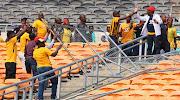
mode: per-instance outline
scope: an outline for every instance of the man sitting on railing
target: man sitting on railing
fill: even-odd
[[[58,46],[55,52],[53,52],[47,48],[45,46],[45,41],[42,39],[37,39],[39,40],[35,43],[38,45],[38,48],[34,50],[33,54],[33,58],[35,59],[37,63],[38,69],[39,74],[41,74],[48,71],[52,70],[52,65],[49,59],[49,56],[55,57],[58,53],[59,50],[62,46],[62,44],[59,45],[59,48]],[[52,84],[52,90],[51,99],[55,99],[56,95],[57,85],[57,77],[50,79]],[[45,81],[44,81],[40,83],[39,84],[38,99],[43,100],[43,96]],[[54,76],[55,75],[54,71],[53,73],[51,73],[47,75],[41,77],[37,80],[41,81],[47,78],[48,77]]]

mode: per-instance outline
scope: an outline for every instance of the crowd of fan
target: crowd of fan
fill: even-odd
[[[50,27],[55,33],[55,35],[52,34],[51,33],[49,27],[41,20],[45,18],[44,17],[43,13],[39,13],[38,18],[33,24],[32,27],[29,23],[26,17],[21,17],[21,25],[17,27],[15,26],[13,31],[7,31],[7,39],[5,40],[6,44],[7,52],[7,57],[5,65],[6,69],[6,79],[11,78],[16,78],[16,67],[17,49],[16,44],[19,39],[20,41],[20,51],[18,56],[22,63],[22,68],[27,70],[27,73],[31,73],[31,70],[33,70],[33,75],[35,76],[50,70],[52,70],[52,66],[48,56],[56,57],[58,50],[62,47],[62,43],[57,48],[55,52],[50,51],[56,41],[57,37],[65,43],[76,42],[86,42],[77,31],[74,31],[74,27],[70,23],[68,19],[64,19],[62,23],[61,18],[56,18],[54,24]],[[172,28],[173,19],[169,16],[166,20],[166,15],[162,15],[154,14],[154,7],[151,6],[147,8],[147,15],[141,17],[138,13],[138,7],[135,8],[135,12],[131,14],[128,14],[124,17],[120,17],[119,11],[114,11],[112,20],[111,25],[107,25],[106,30],[106,34],[103,34],[101,38],[102,42],[110,42],[110,48],[114,47],[113,43],[109,39],[107,35],[118,45],[128,42],[136,38],[140,37],[144,35],[148,35],[147,37],[148,49],[147,51],[148,55],[153,54],[153,50],[152,49],[154,45],[154,55],[155,54],[160,54],[160,50],[163,49],[166,53],[172,50],[176,50],[177,47],[176,40],[177,35],[176,30],[173,26]],[[89,42],[96,42],[96,37],[95,32],[93,26],[87,26],[86,21],[86,16],[83,14],[79,16],[80,22],[75,26]],[[57,77],[51,79],[52,87],[52,94],[50,98],[55,99],[56,95],[57,81]],[[138,55],[139,51],[139,47],[137,46],[133,48],[125,51],[125,53],[129,56],[133,55],[134,56]],[[38,99],[43,99],[43,94],[45,82],[39,83],[39,90],[36,97]],[[137,24],[131,21],[131,17],[136,13],[139,20],[140,18],[140,22],[141,23]],[[51,34],[51,43],[47,46],[45,46],[45,42],[50,34]],[[55,75],[55,73],[51,73],[45,77],[42,77],[38,79],[40,81],[48,77]],[[138,40],[136,43],[130,44],[123,47],[123,49],[131,46],[139,42]],[[118,21],[126,19],[126,22],[120,25]],[[143,49],[145,46],[143,43]]]

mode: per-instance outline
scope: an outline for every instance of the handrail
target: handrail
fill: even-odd
[[[68,64],[58,68],[51,70],[46,72],[33,77],[26,80],[25,80],[15,83],[12,84],[4,87],[1,87],[0,90],[2,90],[6,89],[10,87],[16,86],[20,84],[34,80],[45,75],[52,73],[56,71],[58,71],[69,66],[76,64],[75,62]],[[119,45],[117,46],[122,47],[129,44],[133,42],[137,42],[135,41],[148,37],[146,36],[142,36],[126,43]],[[89,59],[91,59],[99,56],[97,54],[92,56],[76,61],[79,62],[77,63],[85,61]],[[116,49],[116,47],[114,47],[110,49],[100,53],[98,54],[100,55],[104,54],[112,50]],[[74,70],[76,69],[71,69]]]

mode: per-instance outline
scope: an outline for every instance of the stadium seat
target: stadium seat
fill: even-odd
[[[83,44],[84,46],[83,42],[71,42],[69,46],[67,47],[70,48],[83,48]]]
[[[138,96],[143,96],[147,95],[146,92],[147,91],[131,91],[127,94],[130,96],[133,96],[134,98],[138,98]]]
[[[125,88],[131,88],[127,90],[124,91],[129,91],[127,92],[132,91],[139,90],[138,87],[138,85],[124,85],[120,88],[124,89]]]
[[[21,81],[24,80],[34,77],[33,76],[32,74],[21,74],[17,76],[17,79],[21,79]],[[21,88],[29,86],[29,82],[24,83],[20,84],[19,83],[19,88]],[[23,93],[23,89],[18,91],[21,93]],[[29,88],[27,88],[27,93],[29,90]]]
[[[20,75],[21,74],[27,74],[27,71],[24,69],[17,69],[16,72],[16,76]]]
[[[177,80],[178,78],[178,76],[176,75],[166,75],[162,76],[161,80],[167,80],[168,84],[171,80]]]
[[[114,85],[118,85],[120,88],[124,85],[130,85],[130,80],[120,80],[122,81],[115,82]]]
[[[150,83],[150,85],[155,85],[159,86],[159,90],[163,88],[161,87],[168,85],[167,81],[165,80],[152,80]]]
[[[143,85],[148,85],[149,83],[149,81],[147,80],[133,80],[131,85],[138,85],[140,90]]]
[[[4,94],[5,90],[1,90],[0,93],[0,95]],[[1,83],[0,86],[1,87],[5,87],[6,85]],[[0,100],[2,100],[2,96],[0,96]]]
[[[176,97],[180,98],[180,91],[173,91],[170,95],[170,97]]]
[[[164,65],[165,66],[170,65],[174,65],[174,61],[170,60],[161,60],[163,61],[159,61],[159,65]]]
[[[151,91],[149,96],[160,97],[164,97],[168,96],[168,92],[166,91]]]
[[[168,93],[169,94],[170,94],[174,91],[179,91],[179,86],[163,86],[162,91],[167,91]]]
[[[113,100],[114,99],[113,96],[103,96],[103,97],[96,99],[99,100]]]
[[[100,93],[104,93],[106,91],[102,90],[94,90],[90,92],[89,91],[88,95],[99,94]]]
[[[78,74],[80,70],[81,69],[76,67],[78,67],[78,65],[76,64],[75,64],[71,66],[71,70],[72,69],[77,68],[74,70],[70,71],[70,73],[76,74],[77,72]],[[75,56],[74,57],[76,60],[77,61],[85,58],[82,56]],[[79,64],[81,67],[83,64],[83,62],[80,62]],[[75,61],[71,58],[70,60],[73,62]]]
[[[156,69],[153,70],[153,71],[157,71],[157,70],[164,70],[164,65],[150,65],[148,66],[148,69],[156,68]],[[157,68],[156,67],[157,67]]]
[[[92,59],[88,59],[87,62],[88,66],[87,64],[87,68],[91,68],[92,63],[93,61],[93,57]],[[86,58],[91,56],[93,55],[89,54],[83,53],[85,54],[80,54],[80,56],[82,56]],[[85,63],[85,62],[84,61],[84,63]]]
[[[156,80],[160,79],[160,76],[159,75],[147,75],[142,78],[144,80],[148,80],[150,83],[152,80]]]
[[[148,94],[152,91],[156,91],[160,89],[158,89],[159,87],[160,86],[150,85],[143,85],[141,89],[141,90],[146,91],[147,95]]]
[[[106,85],[102,87],[101,86],[100,90],[104,90],[105,92],[112,91],[118,89],[120,89],[118,85]]]

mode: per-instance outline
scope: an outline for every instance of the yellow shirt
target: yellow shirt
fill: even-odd
[[[44,38],[47,32],[47,27],[44,23],[44,22],[40,20],[36,20],[33,24],[34,25],[32,26],[37,28],[37,36]]]
[[[119,17],[113,17],[113,18],[111,22],[111,26],[110,31],[109,33],[114,36],[118,37],[119,35],[118,36],[119,32]]]
[[[49,59],[49,56],[52,55],[52,51],[45,47],[42,47],[35,49],[33,53],[33,58],[36,60],[38,68],[41,67],[51,67],[51,63]]]
[[[130,31],[130,29],[131,23],[126,23],[126,22],[122,24],[121,25],[120,32],[122,32],[122,38],[121,43],[125,43],[133,40],[134,38],[134,28],[135,28],[137,24],[135,23],[132,24],[132,27]]]
[[[4,42],[4,41],[0,36],[0,42]]]
[[[17,36],[16,36],[12,38],[7,42],[6,41],[6,45],[7,57],[6,62],[12,62],[16,63],[17,52],[17,48],[16,44],[17,40]]]
[[[170,49],[173,49],[175,46],[174,42],[174,38],[177,37],[177,31],[175,27],[170,27],[172,28],[168,28],[168,41],[170,44]]]
[[[29,35],[30,34],[26,32],[21,36],[20,41],[20,52],[23,52],[24,54],[26,44],[30,41]]]
[[[62,41],[65,43],[70,43],[70,39],[72,34],[71,30],[69,30],[65,28],[64,27],[64,32]]]

